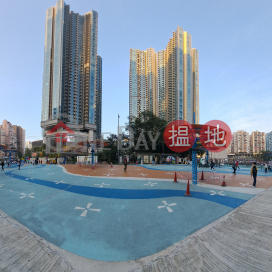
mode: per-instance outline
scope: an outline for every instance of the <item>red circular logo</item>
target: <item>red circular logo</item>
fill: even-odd
[[[182,120],[177,120],[170,123],[169,123],[165,129],[164,134],[164,141],[168,148],[177,153],[182,153],[188,150],[194,145],[196,138],[195,131],[191,124],[186,121]]]
[[[232,134],[231,130],[227,124],[222,121],[218,120],[213,120],[204,124],[201,129],[200,134],[200,141],[203,147],[208,150],[212,152],[220,152],[224,150],[230,145],[232,138]]]

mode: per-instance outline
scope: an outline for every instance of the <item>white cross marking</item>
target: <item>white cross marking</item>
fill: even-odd
[[[0,184],[0,187],[3,187],[4,184]]]
[[[35,198],[35,196],[31,196],[35,193],[31,193],[27,195],[28,194],[21,193],[22,196],[18,198],[22,199],[26,197],[27,196],[31,198]]]
[[[213,191],[209,191],[212,193],[209,195],[215,195],[217,194],[223,196],[226,194],[222,194],[224,191],[217,192]]]
[[[110,173],[106,174],[102,174],[108,176],[113,175],[115,174],[111,174]]]
[[[97,185],[102,185],[98,187],[100,187],[107,186],[105,185],[110,186],[110,184],[107,184],[103,183],[101,184],[94,184]]]
[[[159,209],[166,207],[169,212],[173,212],[173,210],[168,206],[173,206],[178,204],[175,203],[169,204],[168,205],[166,201],[162,201],[164,205],[165,203],[165,206],[158,206],[158,210]]]
[[[167,174],[174,175],[174,173],[170,172],[165,173]]]
[[[87,208],[86,209],[81,207],[75,207],[75,209],[77,209],[84,210],[80,216],[84,216],[85,217],[87,213],[88,210],[92,211],[99,212],[102,210],[100,209],[89,209],[92,204],[93,203],[88,203]]]
[[[147,176],[149,174],[140,173],[142,174],[138,174],[138,175]]]
[[[62,183],[67,183],[63,181],[54,181],[56,185],[57,184]]]
[[[158,184],[156,183],[151,184],[153,183],[149,182],[147,183],[149,184],[143,184],[146,185],[155,186],[152,184]]]

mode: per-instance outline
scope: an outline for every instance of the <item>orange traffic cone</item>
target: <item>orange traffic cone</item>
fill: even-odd
[[[174,182],[178,182],[177,181],[176,171],[175,173]]]
[[[94,169],[94,163],[92,166],[92,169]]]
[[[191,196],[189,188],[189,181],[188,179],[187,190],[185,194],[185,196]]]
[[[226,187],[227,186],[225,180],[225,175],[223,175],[223,181],[221,186],[224,187]]]
[[[204,174],[202,169],[202,173],[201,178],[200,180],[204,181]]]
[[[79,167],[81,167],[81,163],[79,163]]]
[[[111,167],[113,167],[112,162],[111,163]]]

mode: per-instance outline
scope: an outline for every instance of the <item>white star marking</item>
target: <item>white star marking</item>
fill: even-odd
[[[54,181],[56,185],[57,184],[62,183],[67,183],[63,181]]]
[[[219,194],[217,195],[225,196],[225,194],[223,194],[224,191],[217,192],[213,191],[209,191],[212,193],[209,195],[214,195]]]
[[[87,208],[86,209],[81,207],[75,207],[75,209],[77,209],[84,210],[80,216],[82,216],[86,217],[87,212],[88,210],[92,211],[99,212],[102,210],[100,209],[89,209],[92,204],[93,203],[88,203]]]
[[[174,173],[170,172],[165,173],[167,174],[174,175]]]
[[[166,201],[162,201],[164,205],[165,203],[165,206],[158,206],[158,210],[159,209],[166,207],[168,211],[169,212],[173,212],[173,210],[169,207],[171,206],[178,205],[175,203],[169,204],[168,205]]]
[[[155,186],[153,185],[158,183],[154,183],[148,182],[148,184],[143,184],[146,185]]]
[[[97,185],[101,185],[99,187],[103,188],[101,187],[105,186],[110,186],[110,184],[107,184],[103,183],[101,184],[94,184]]]
[[[22,196],[18,198],[22,199],[28,196],[28,197],[33,198],[35,198],[35,196],[31,196],[35,193],[31,193],[27,195],[28,194],[21,193]]]
[[[111,174],[109,173],[107,174],[102,174],[108,176],[110,176],[115,174]]]

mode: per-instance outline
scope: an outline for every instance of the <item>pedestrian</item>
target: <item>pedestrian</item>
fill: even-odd
[[[57,156],[55,159],[55,166],[57,163]]]
[[[7,163],[9,168],[9,161]]]
[[[267,163],[266,162],[264,167],[265,169],[265,173],[267,173]]]
[[[1,164],[2,168],[1,171],[4,171],[4,161],[2,161]]]
[[[234,175],[236,175],[236,164],[237,163],[233,162],[233,166],[232,167],[234,171],[233,172]]]
[[[253,175],[253,181],[254,179],[253,186],[251,187],[255,188],[256,184],[256,180],[258,169],[256,165],[256,162],[254,162],[253,166],[251,168],[251,173],[250,171],[251,178]]]
[[[236,162],[236,169],[239,168],[240,169],[238,165],[238,159]]]
[[[152,164],[154,167],[155,163],[155,158],[156,157],[152,156]]]
[[[18,170],[20,170],[21,162],[20,160],[18,163]]]
[[[211,170],[214,169],[214,163],[212,159],[210,164]]]
[[[262,162],[261,164],[261,171],[262,169]]]
[[[124,172],[128,171],[127,170],[127,159],[125,155],[124,157]]]

